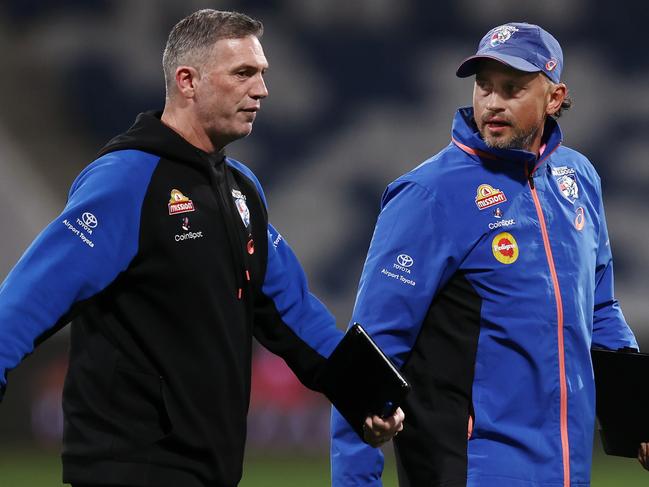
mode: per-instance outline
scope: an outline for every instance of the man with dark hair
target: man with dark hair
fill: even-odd
[[[75,486],[234,487],[241,478],[250,384],[252,336],[283,358],[306,386],[319,391],[318,377],[327,357],[342,337],[330,313],[308,290],[304,273],[286,241],[268,222],[264,195],[258,180],[244,164],[224,156],[225,145],[249,134],[263,98],[268,94],[263,78],[268,65],[259,40],[262,24],[240,13],[199,10],[174,26],[163,56],[167,95],[163,113],[141,113],[127,132],[112,139],[73,183],[65,210],[37,238],[0,287],[0,385],[4,393],[6,375],[41,341],[72,319],[70,358],[63,399],[64,419],[63,480]],[[400,410],[385,421],[375,416],[366,420],[366,442],[376,446],[386,441],[402,427],[403,414]]]
[[[540,27],[525,23],[509,23],[490,30],[481,40],[477,53],[464,61],[456,72],[459,77],[475,76],[472,107],[459,108],[454,120],[450,145],[388,186],[365,264],[353,315],[402,369],[413,388],[404,406],[409,423],[394,441],[400,486],[489,487],[586,487],[590,482],[595,406],[591,346],[610,349],[638,346],[613,294],[613,268],[598,174],[586,157],[562,145],[562,135],[555,118],[570,105],[565,84],[561,82],[564,55],[556,39]],[[332,472],[334,486],[381,486],[382,456],[357,440],[337,411],[333,412]]]

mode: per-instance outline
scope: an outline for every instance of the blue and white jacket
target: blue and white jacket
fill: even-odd
[[[173,487],[236,486],[241,477],[249,397],[253,335],[270,350],[282,356],[304,384],[318,391],[318,373],[342,335],[324,306],[310,294],[302,268],[285,240],[268,222],[265,199],[258,180],[246,166],[221,154],[205,154],[160,122],[158,114],[141,114],[129,131],[113,139],[73,183],[65,209],[32,244],[0,288],[0,389],[4,389],[7,374],[42,340],[72,319],[70,361],[63,397],[64,421],[63,476],[65,483]]]
[[[361,323],[410,380],[413,389],[405,405],[405,429],[395,440],[400,486],[489,487],[582,487],[589,486],[594,424],[594,384],[590,347],[615,348],[638,347],[613,294],[613,270],[599,177],[590,162],[580,153],[562,146],[560,129],[553,119],[546,120],[542,156],[523,151],[487,148],[475,126],[471,107],[457,112],[449,146],[387,187],[363,271],[352,321]],[[334,486],[381,486],[382,454],[362,443],[334,409],[332,420],[332,473]]]

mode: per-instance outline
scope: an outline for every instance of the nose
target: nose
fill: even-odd
[[[251,88],[250,95],[253,99],[262,99],[268,96],[268,90],[262,75],[260,74],[256,77],[256,81],[253,84]]]
[[[502,102],[502,98],[496,90],[493,90],[486,98],[486,103],[485,108],[490,111],[496,112],[501,111],[504,109]]]

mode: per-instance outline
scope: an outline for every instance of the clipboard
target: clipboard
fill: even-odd
[[[374,414],[384,417],[391,416],[403,402],[410,389],[410,385],[390,360],[375,343],[359,323],[354,323],[331,354],[320,377],[320,382],[323,392],[359,436],[363,440],[363,425],[366,417]]]
[[[596,349],[591,351],[596,385],[596,412],[604,451],[608,455],[636,458],[640,442],[649,442],[649,386],[642,379],[649,376],[649,354],[634,352],[602,350]]]

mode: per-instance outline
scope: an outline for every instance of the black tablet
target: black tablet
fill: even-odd
[[[596,411],[605,454],[632,458],[636,457],[641,442],[649,442],[649,385],[645,379],[649,374],[649,354],[621,351],[591,350],[596,386]]]
[[[363,439],[363,425],[366,417],[374,414],[384,417],[390,416],[402,403],[410,389],[410,385],[395,366],[359,324],[355,323],[348,331],[330,356],[324,368],[321,378],[324,393],[341,414],[349,423],[359,436]]]

